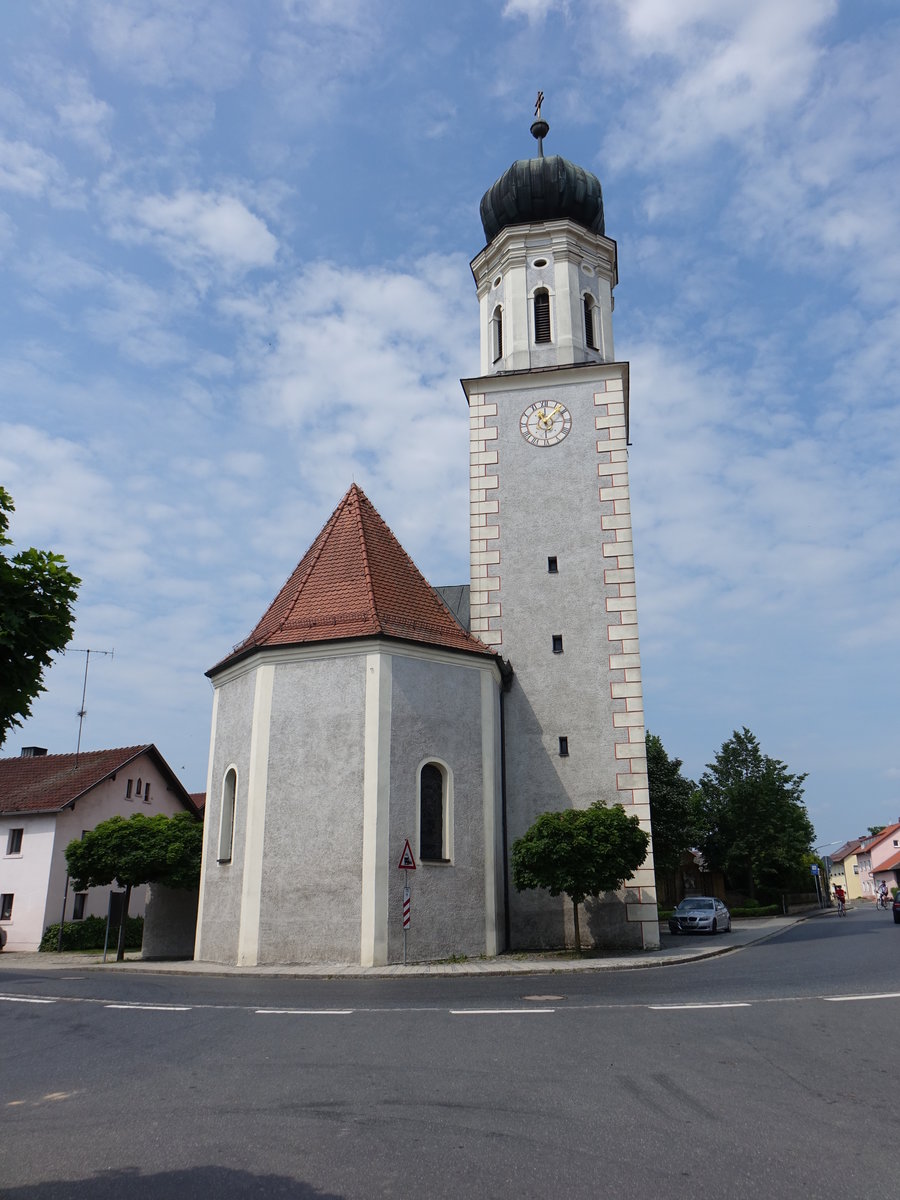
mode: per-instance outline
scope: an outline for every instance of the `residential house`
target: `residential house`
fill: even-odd
[[[861,839],[857,838],[849,841],[842,846],[830,856],[829,882],[832,893],[836,886],[842,886],[848,899],[859,899],[861,894],[859,879],[859,869],[857,859],[857,852]]]
[[[197,813],[194,802],[154,744],[52,756],[39,747],[27,747],[18,758],[0,759],[0,941],[7,951],[36,951],[46,927],[63,916],[69,921],[107,913],[109,887],[74,893],[69,885],[65,859],[65,846],[113,815]],[[145,888],[136,888],[132,894],[130,913],[138,916],[144,910]]]
[[[858,878],[861,898],[874,900],[876,895],[876,873],[900,852],[900,821],[887,826],[878,833],[861,839],[856,855],[858,867]]]

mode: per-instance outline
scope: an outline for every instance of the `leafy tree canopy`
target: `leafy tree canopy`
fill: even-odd
[[[579,906],[586,897],[616,890],[640,867],[646,857],[650,838],[635,816],[627,816],[622,805],[607,807],[600,801],[596,801],[586,810],[568,810],[542,813],[523,836],[514,841],[512,852],[513,881],[518,891],[545,887],[553,897],[563,893],[572,900],[574,908],[576,947],[580,953]]]
[[[127,818],[116,816],[100,823],[80,840],[71,841],[66,850],[68,869],[77,890],[111,884],[114,880],[127,889],[147,883],[159,882],[173,888],[190,889],[199,883],[202,842],[202,824],[189,813],[180,813],[170,817],[160,814],[148,816],[139,813]]]
[[[701,778],[694,805],[701,849],[710,867],[722,869],[733,882],[746,887],[752,897],[758,888],[778,889],[800,879],[815,835],[802,800],[805,774],[791,774],[785,763],[763,754],[755,736],[745,727],[725,742]]]
[[[69,571],[62,555],[30,548],[8,558],[1,548],[13,544],[8,534],[9,516],[15,509],[10,495],[0,486],[0,747],[10,730],[30,715],[32,701],[45,689],[41,678],[54,653],[63,649],[71,638],[73,630],[73,608],[80,580]]]
[[[654,860],[656,868],[673,870],[678,867],[685,852],[694,848],[697,840],[694,825],[694,805],[692,799],[697,784],[681,775],[682,760],[669,757],[659,737],[649,732],[645,735]]]
[[[868,828],[868,832],[870,836],[875,836],[883,831],[886,827],[885,825],[869,826]]]

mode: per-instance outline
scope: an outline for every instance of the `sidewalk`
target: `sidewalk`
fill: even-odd
[[[351,964],[277,964],[242,967],[188,960],[170,961],[143,961],[136,952],[127,955],[124,963],[102,962],[102,955],[86,953],[3,952],[0,956],[0,970],[51,971],[76,967],[81,970],[219,977],[375,978],[471,975],[519,975],[633,969],[676,965],[725,954],[768,939],[811,917],[834,915],[818,909],[790,916],[738,920],[730,933],[716,936],[670,934],[667,928],[661,928],[661,949],[581,958],[562,952],[513,953],[487,958],[367,967]]]

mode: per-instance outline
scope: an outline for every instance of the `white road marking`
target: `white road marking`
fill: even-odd
[[[713,1009],[751,1007],[751,1004],[747,1002],[720,1002],[716,1003],[698,1003],[663,1005],[649,1005],[650,1010],[667,1011]]]
[[[129,1004],[121,1004],[111,1003],[103,1006],[108,1009],[124,1010],[147,1011],[170,1012],[182,1012],[191,1010],[191,1006],[159,1005],[149,1005],[133,1003]]]
[[[854,1001],[877,1000],[893,998],[900,998],[900,993],[883,993],[879,994],[868,994],[837,996],[827,996],[822,998],[829,1002],[841,1002]]]
[[[57,1001],[50,999],[40,999],[23,997],[11,995],[0,995],[0,1001],[34,1004],[52,1004]]]
[[[254,1009],[255,1015],[301,1015],[324,1016],[350,1015],[355,1011],[351,1009],[330,1010],[312,1009]]]
[[[484,1009],[450,1010],[450,1015],[515,1015],[541,1013],[551,1014],[556,1012],[556,1008],[517,1008],[515,1009]]]

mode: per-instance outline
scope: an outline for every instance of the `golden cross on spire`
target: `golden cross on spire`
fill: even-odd
[[[537,94],[534,115],[538,120],[541,116],[541,108],[543,103],[544,97],[543,91],[539,90]]]

